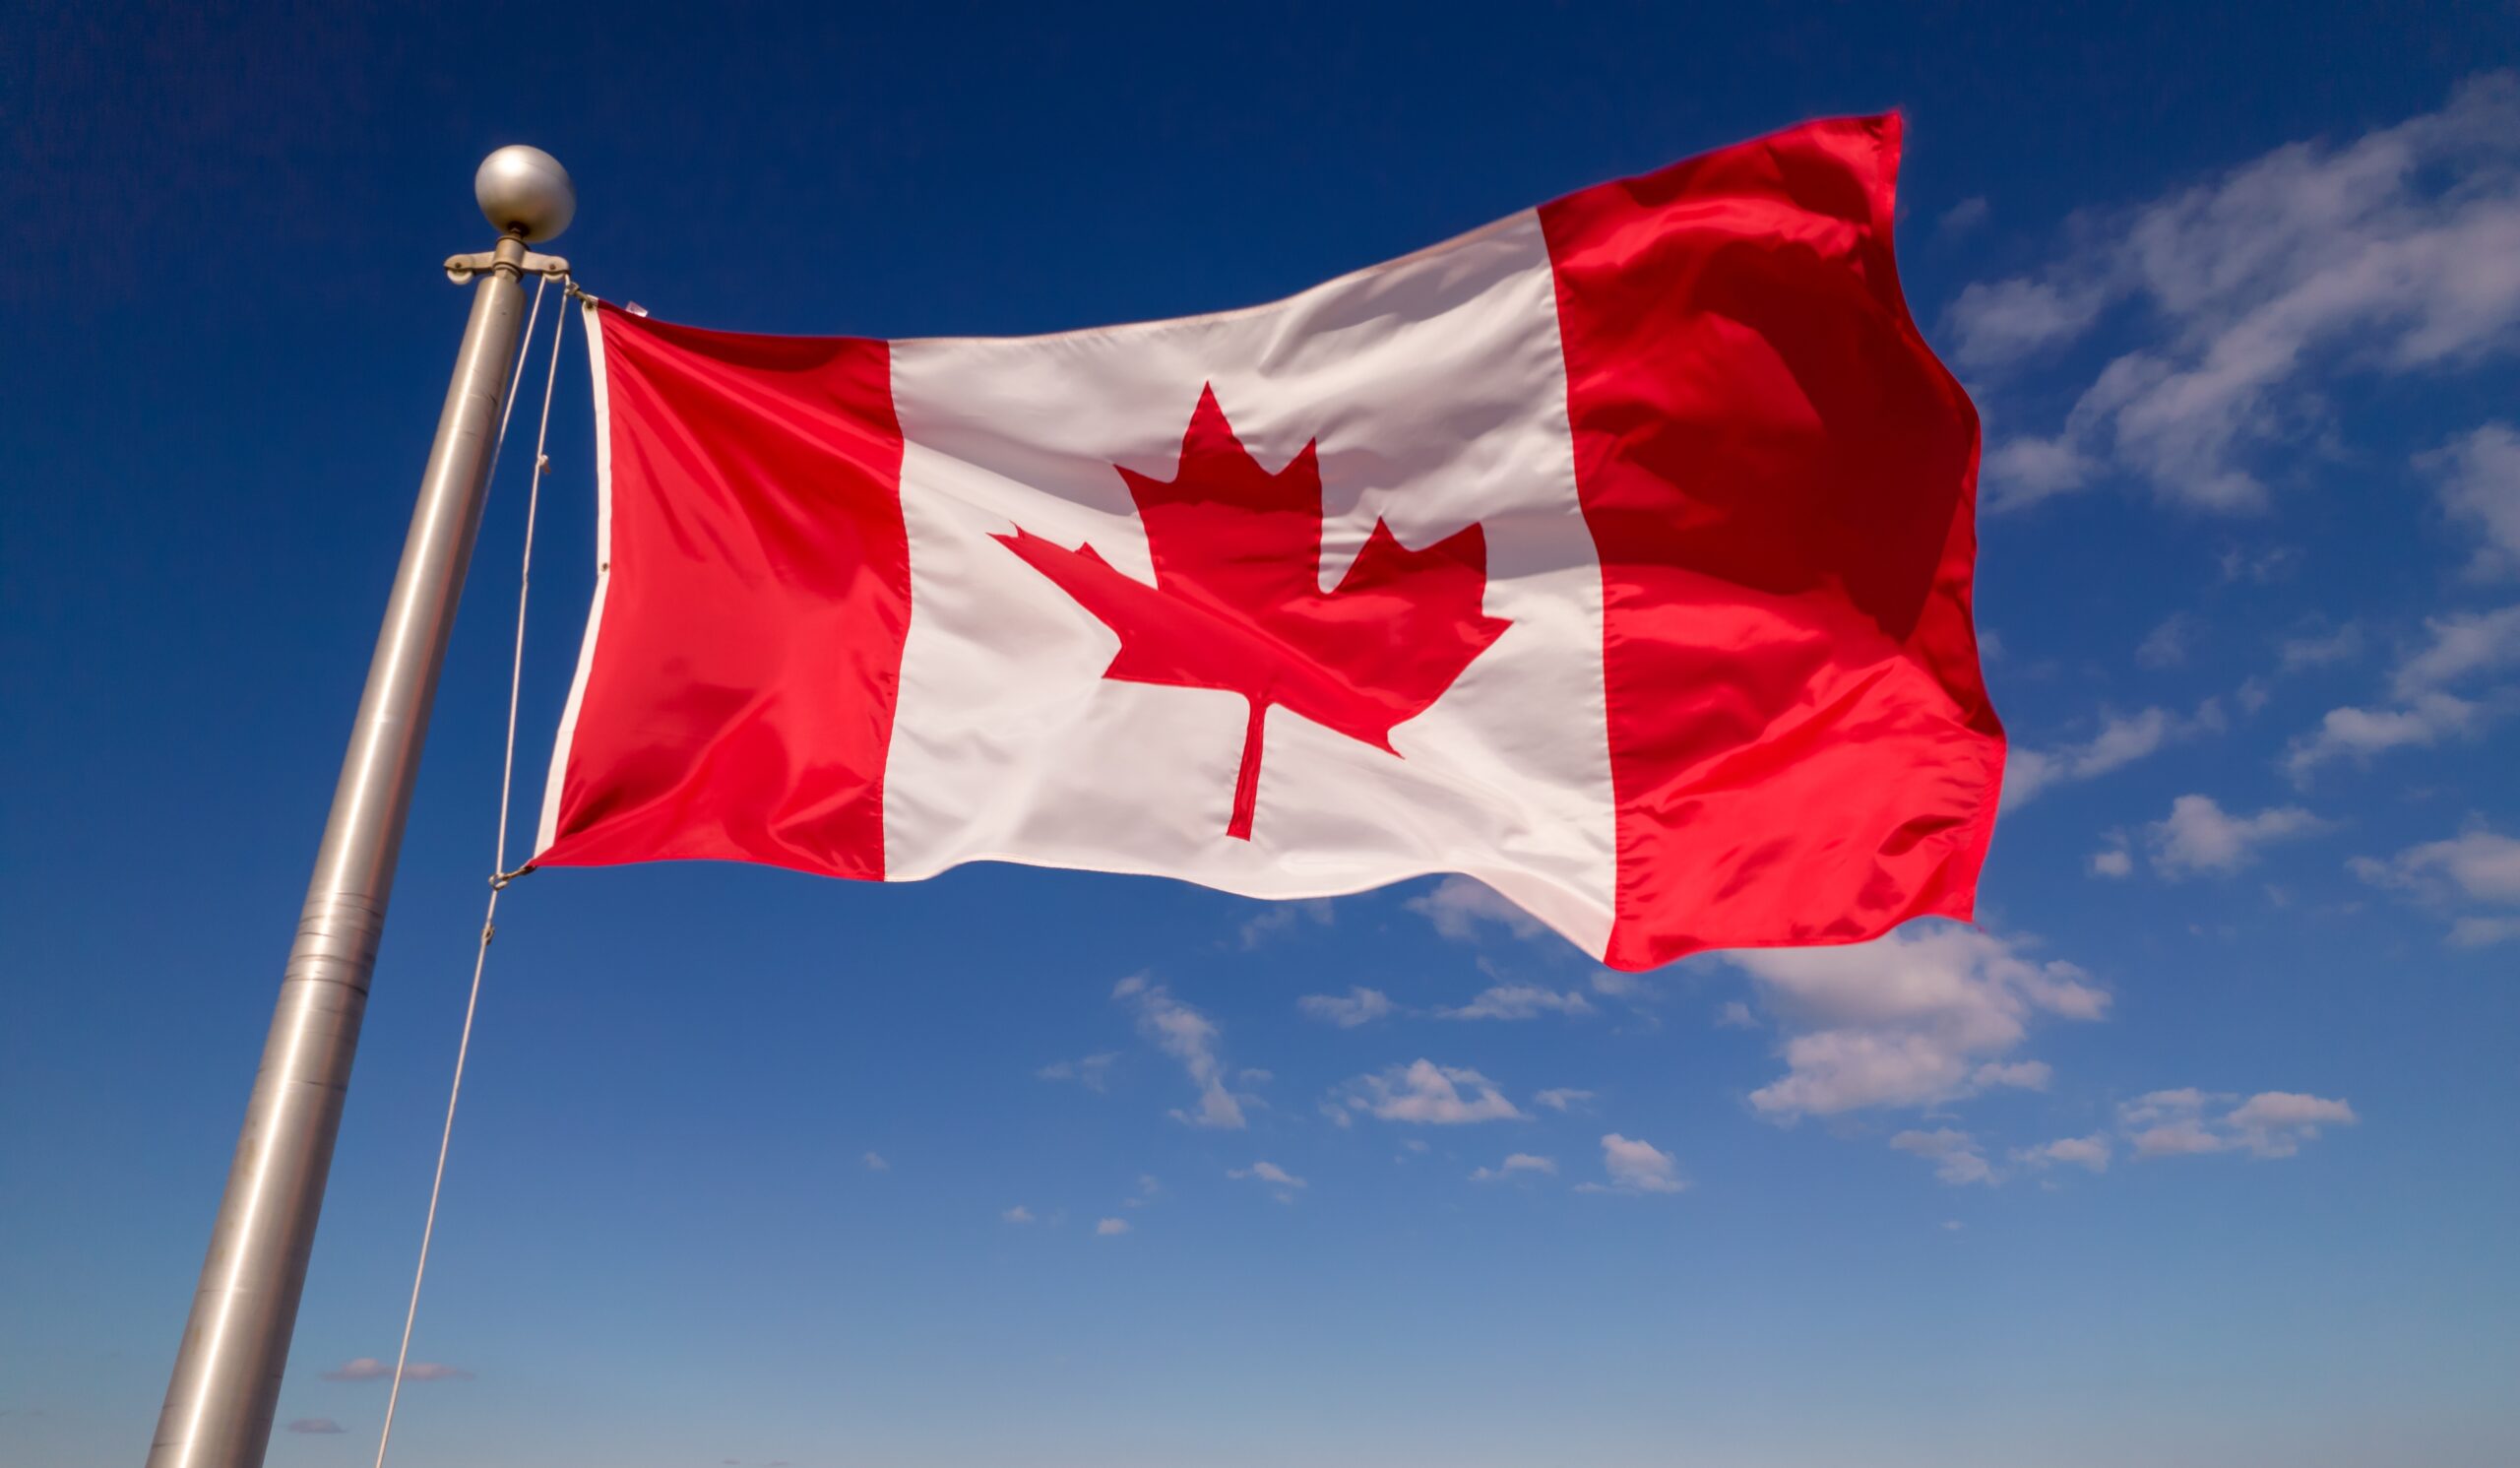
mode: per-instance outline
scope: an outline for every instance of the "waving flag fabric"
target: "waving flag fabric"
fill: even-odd
[[[1905,309],[1891,252],[1898,118],[1822,121],[1577,195],[1265,307],[1037,338],[884,341],[727,335],[592,306],[601,499],[597,596],[548,780],[537,865],[720,858],[866,879],[913,880],[978,859],[1171,876],[1264,898],[1322,897],[1436,871],[1473,875],[1613,966],[1643,969],[1704,947],[1852,942],[1923,913],[1967,918],[1993,818],[2003,736],[1982,683],[1970,611],[1978,419]]]

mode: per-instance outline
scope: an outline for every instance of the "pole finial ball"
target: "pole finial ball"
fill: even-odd
[[[541,242],[558,236],[572,221],[576,204],[574,188],[566,169],[546,152],[525,145],[511,145],[494,150],[480,164],[475,177],[475,200],[488,222],[503,232],[515,232],[528,242]]]

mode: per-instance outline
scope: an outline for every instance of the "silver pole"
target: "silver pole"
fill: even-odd
[[[523,311],[522,274],[561,264],[530,253],[525,245],[559,233],[574,212],[574,194],[565,171],[538,150],[509,147],[491,155],[475,177],[476,198],[502,236],[492,251],[448,262],[450,275],[478,283],[281,989],[278,1004],[148,1462],[150,1468],[260,1468],[267,1448],[434,693],[481,513]]]

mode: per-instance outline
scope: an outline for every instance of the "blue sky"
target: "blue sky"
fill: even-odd
[[[533,140],[569,163],[583,207],[561,248],[595,290],[725,328],[892,335],[1039,331],[1265,300],[1568,190],[1813,115],[1902,107],[1911,118],[1900,245],[1910,297],[1989,424],[1980,607],[2016,766],[1976,930],[1926,924],[1870,952],[1700,958],[1627,984],[1439,883],[1281,910],[1159,882],[984,867],[895,889],[702,865],[538,875],[503,913],[430,1278],[393,1461],[412,1467],[916,1464],[2503,1464],[2520,1457],[2513,1122],[2520,1117],[2520,21],[2483,4],[2398,19],[2356,8],[2166,9],[2077,21],[1861,10],[1116,8],[1059,18],[538,10],[396,18],[19,8],[0,27],[5,317],[0,877],[0,1461],[125,1464],[146,1449],[464,308],[435,262],[486,241],[464,185],[490,146]],[[392,1353],[453,1052],[494,812],[523,456],[509,456],[452,655],[281,1413],[280,1468],[366,1462],[385,1392],[346,1364]],[[527,694],[529,758],[547,747],[574,649],[592,517],[583,361],[564,362]]]

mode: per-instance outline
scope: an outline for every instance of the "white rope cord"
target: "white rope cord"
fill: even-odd
[[[464,1017],[414,1274],[375,1460],[376,1468],[384,1468],[425,1272],[487,954],[495,932],[495,919],[500,893],[522,870],[512,872],[505,866],[531,570],[539,486],[549,463],[545,448],[558,362],[569,311],[556,312],[526,515],[496,839],[490,890]],[[541,277],[537,285],[497,440],[501,446],[532,344],[541,296],[549,277]]]
[[[511,803],[529,593],[540,481],[549,467],[546,444],[558,363],[569,314],[565,302],[558,312],[547,365],[545,395],[541,408],[524,530],[518,602],[492,885],[492,914],[499,890],[525,870],[509,871],[505,857]]]
[[[549,276],[538,276],[511,383],[503,409],[498,433],[493,442],[489,475],[494,478],[498,459],[513,413],[518,388],[529,357],[541,300],[549,280]]]

